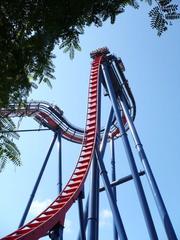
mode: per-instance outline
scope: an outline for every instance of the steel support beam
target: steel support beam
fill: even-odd
[[[89,200],[89,204],[88,223],[88,235],[87,239],[90,240],[98,240],[98,227],[99,209],[99,172],[98,168],[97,159],[95,155],[91,166],[91,180]]]
[[[62,140],[61,131],[59,131],[58,134],[58,153],[59,157],[58,160],[59,158],[58,165],[58,192],[59,194],[62,190]],[[57,227],[57,230],[54,231],[57,231],[57,238],[53,240],[63,240],[63,232],[64,226],[59,226],[59,230]]]
[[[167,211],[162,197],[157,184],[154,176],[147,158],[142,144],[134,124],[129,114],[125,99],[122,94],[121,104],[128,123],[135,145],[136,148],[138,152],[148,180],[148,182],[152,191],[161,219],[166,232],[167,236],[169,240],[177,240],[177,237]]]
[[[88,196],[86,201],[84,213],[83,211],[84,228],[84,231],[86,231],[88,220],[88,216],[89,202],[89,196]],[[81,233],[80,231],[77,238],[77,240],[82,240]],[[81,229],[80,230],[81,232]]]
[[[108,118],[107,125],[105,129],[104,133],[100,147],[101,151],[101,154],[104,155],[105,149],[106,147],[108,134],[110,129],[113,118],[113,108],[111,108]],[[85,207],[84,215],[84,219],[85,229],[87,228],[88,219],[89,205],[89,196],[88,196]],[[76,239],[81,240],[80,234],[79,232],[78,237],[78,238]]]
[[[133,139],[141,161],[146,173],[146,176],[152,192],[154,198],[163,224],[165,230],[168,238],[174,240],[178,239],[177,238],[176,234],[170,219],[166,208],[162,197],[160,192],[156,181],[152,171],[146,155],[144,149],[137,131],[132,118],[131,117],[128,110],[128,105],[125,97],[124,95],[125,93],[122,89],[121,100],[121,104],[128,123],[129,128],[131,132]],[[116,73],[119,79],[122,84],[125,80],[126,81],[125,77],[123,73],[118,67],[116,62],[114,62],[113,66]]]
[[[85,229],[85,221],[83,211],[83,203],[82,199],[84,198],[84,191],[81,191],[80,195],[79,193],[78,202],[79,215],[80,231],[80,239],[82,240],[86,240],[86,236],[85,231],[86,227]]]
[[[0,131],[0,133],[15,133],[30,132],[35,132],[46,131],[50,131],[50,129],[22,129],[18,130],[6,130]]]
[[[98,240],[99,230],[99,172],[97,160],[95,153],[94,156],[91,166],[90,192],[89,197],[89,203],[88,222],[88,232],[87,239],[90,240]],[[99,80],[98,91],[98,103],[97,110],[98,114],[97,119],[97,137],[101,136],[100,135],[101,121],[101,84]]]
[[[51,153],[54,145],[57,138],[58,133],[55,133],[51,144],[45,159],[40,171],[38,177],[36,181],[33,189],[28,202],[23,215],[19,225],[19,228],[23,226],[25,222],[27,216],[33,200],[35,195],[40,182],[45,169]]]
[[[128,160],[133,177],[135,185],[139,199],[144,216],[148,231],[150,238],[154,240],[157,240],[158,238],[154,225],[149,208],[146,198],[143,188],[138,172],[136,164],[134,158],[130,145],[125,128],[122,121],[121,117],[121,113],[118,105],[117,102],[115,94],[111,81],[107,66],[107,63],[102,63],[102,68],[104,76],[107,86],[110,97],[114,111],[118,124],[119,124],[119,128],[121,132],[121,135],[124,146]]]
[[[111,188],[109,179],[107,175],[107,170],[106,172],[105,166],[103,161],[103,157],[105,152],[106,145],[107,143],[108,135],[112,121],[113,115],[113,111],[112,107],[110,113],[109,117],[105,130],[100,146],[100,150],[98,147],[99,144],[97,144],[96,149],[96,153],[98,161],[98,163],[100,171],[106,192],[111,209],[111,210],[113,213],[114,220],[118,234],[121,240],[127,240],[126,232],[125,231],[117,205],[113,195],[112,188]],[[98,138],[97,141],[99,141]]]
[[[111,187],[118,186],[119,185],[127,182],[133,180],[133,176],[131,175],[127,175],[129,176],[126,176],[122,178],[117,180],[110,183]],[[143,176],[145,173],[145,171],[141,171],[137,174],[139,174],[139,176]],[[99,187],[99,192],[101,192],[105,191],[105,187],[101,187],[100,189]]]
[[[102,177],[103,182],[110,206],[111,210],[112,211],[115,224],[118,234],[121,240],[126,240],[128,239],[126,235],[125,229],[124,228],[123,223],[121,219],[117,205],[113,195],[112,188],[111,188],[109,179],[107,175],[107,172],[104,165],[101,154],[98,148],[96,148],[96,153],[97,155],[100,172],[100,174]]]
[[[58,164],[58,192],[59,194],[62,190],[62,141],[61,132],[58,132],[58,154],[59,158],[57,159],[59,159]]]
[[[111,174],[111,178],[112,182],[115,181],[116,181],[116,175],[115,160],[115,154],[114,139],[112,136],[110,140],[111,157],[111,165],[112,169]],[[113,230],[114,240],[118,240],[118,237],[117,230],[114,222],[113,224]],[[113,186],[112,189],[114,197],[115,202],[117,203],[117,199],[116,186]]]

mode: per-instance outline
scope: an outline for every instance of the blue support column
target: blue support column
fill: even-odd
[[[95,155],[94,158],[92,162],[91,173],[91,180],[89,200],[89,204],[88,221],[88,235],[87,239],[90,240],[98,240],[98,227],[99,209],[99,172],[97,162]]]
[[[104,132],[100,146],[101,157],[102,156],[104,156],[105,151],[107,143],[107,140],[110,129],[112,123],[113,117],[114,112],[112,107],[111,107],[108,119],[107,124],[105,128]]]
[[[108,176],[107,177],[107,172],[104,165],[103,158],[105,151],[106,146],[108,137],[108,133],[109,133],[113,117],[113,108],[111,108],[108,121],[106,126],[102,140],[100,146],[100,150],[97,143],[96,149],[96,153],[98,161],[98,163],[100,171],[106,192],[111,209],[112,213],[113,213],[114,221],[118,234],[121,240],[127,240],[126,232],[125,231],[121,217],[115,200]],[[98,138],[97,141],[99,141]]]
[[[78,202],[79,215],[80,231],[80,236],[79,236],[81,240],[86,240],[85,229],[86,229],[85,226],[85,221],[83,211],[83,203],[82,199],[84,198],[84,191],[81,191],[80,195],[79,193]]]
[[[133,177],[135,185],[139,199],[142,209],[147,227],[150,238],[151,239],[156,240],[158,239],[156,231],[154,225],[149,208],[145,195],[142,185],[135,162],[133,155],[128,138],[121,117],[121,113],[118,105],[117,102],[115,94],[111,81],[106,62],[105,64],[102,64],[102,69],[107,86],[108,90],[111,100],[114,111],[121,133],[122,139],[131,170]]]
[[[159,190],[158,186],[154,177],[150,166],[148,160],[144,151],[143,146],[141,142],[134,124],[129,114],[125,99],[122,94],[122,97],[121,104],[124,112],[131,132],[135,143],[135,146],[138,152],[146,173],[147,178],[154,197],[157,207],[159,211],[160,216],[168,238],[170,240],[177,240],[177,237],[170,219],[167,211],[162,197]]]
[[[88,216],[89,202],[89,195],[86,201],[85,208],[83,215],[84,227],[84,231],[86,231],[88,220]],[[82,240],[82,235],[80,231],[77,238],[77,240]],[[81,232],[81,229],[80,230]]]
[[[58,192],[59,194],[62,190],[62,143],[61,132],[59,132],[58,135],[58,147],[59,151],[58,155],[59,154],[58,169]]]
[[[62,190],[62,141],[61,132],[62,131],[58,130],[58,195]],[[63,240],[63,232],[64,226],[58,224],[56,225],[50,230],[49,235],[50,239],[55,240]]]
[[[113,135],[110,140],[111,155],[111,159],[112,173],[111,178],[113,183],[113,181],[116,181],[116,176],[115,161],[115,153],[114,144],[114,140]],[[113,228],[114,240],[118,240],[118,237],[116,228],[115,224],[113,224]],[[117,203],[117,198],[116,187],[115,185],[112,189],[114,197],[114,199]]]
[[[107,172],[104,165],[101,154],[98,148],[96,148],[96,153],[97,155],[100,172],[100,174],[101,174],[105,189],[113,215],[116,228],[118,233],[121,240],[126,240],[128,239],[126,235],[122,220],[121,219],[117,205],[115,200],[113,194],[109,179],[107,175]]]
[[[99,230],[99,172],[96,155],[94,153],[94,157],[91,166],[91,179],[89,201],[88,223],[88,234],[87,239],[90,240],[98,240]],[[101,123],[100,125],[101,119],[101,111],[100,113],[101,107],[101,85],[99,82],[98,91],[98,107],[97,132],[98,130],[97,135],[99,138],[100,134],[100,129]]]
[[[62,141],[61,132],[62,131],[58,130],[58,195],[62,190]],[[49,233],[49,237],[53,240],[63,240],[63,232],[64,226],[58,224],[54,226]]]
[[[23,215],[19,225],[19,228],[23,226],[25,222],[27,216],[33,200],[35,195],[40,182],[45,169],[51,153],[54,145],[57,138],[57,133],[55,133],[51,144],[46,157],[42,166],[40,172],[36,181],[33,189],[28,202]]]
[[[59,131],[58,134],[58,145],[59,151],[58,156],[59,154],[58,169],[58,192],[59,194],[62,190],[62,142],[61,131]],[[55,230],[59,233],[57,235],[59,236],[55,239],[59,240],[63,240],[63,232],[64,226],[59,226],[59,229]]]
[[[102,141],[101,142],[100,146],[101,152],[102,157],[104,154],[107,142],[107,138],[111,125],[113,118],[113,108],[111,108],[107,123],[107,126],[106,126]],[[88,196],[85,208],[84,214],[84,218],[85,230],[87,227],[88,220],[89,204],[89,196]],[[77,239],[80,240],[81,240],[80,236],[80,232]]]

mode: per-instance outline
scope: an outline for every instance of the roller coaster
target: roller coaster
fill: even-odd
[[[21,106],[13,104],[5,108],[0,108],[0,117],[33,117],[36,121],[54,132],[54,137],[44,164],[41,170],[18,229],[1,239],[6,240],[35,240],[48,235],[50,239],[57,240],[63,240],[63,228],[66,214],[73,204],[77,201],[79,210],[79,223],[80,227],[78,240],[98,240],[98,232],[99,192],[105,191],[113,215],[114,233],[111,239],[118,240],[127,240],[128,238],[120,212],[117,204],[116,193],[116,186],[122,181],[115,179],[115,166],[112,160],[112,183],[108,176],[106,168],[103,159],[104,153],[108,142],[114,143],[114,139],[122,139],[123,144],[131,171],[130,179],[133,179],[144,218],[150,239],[154,240],[159,239],[141,181],[140,176],[144,174],[147,178],[164,228],[168,239],[171,240],[177,240],[177,236],[173,227],[164,203],[144,150],[134,123],[136,112],[136,104],[132,93],[124,74],[125,69],[122,60],[109,52],[108,48],[100,48],[90,54],[92,60],[88,91],[86,122],[84,129],[74,125],[65,117],[63,111],[57,106],[44,102],[30,102],[25,105]],[[63,189],[60,185],[60,192],[56,199],[41,213],[28,223],[25,223],[26,218],[50,154],[55,141],[58,137],[62,137],[72,142],[81,144],[80,154],[73,172]],[[104,96],[108,98],[111,104],[111,107],[107,123],[105,127],[101,127],[101,102],[102,88],[104,91]],[[135,161],[127,134],[128,130],[131,132],[140,160],[144,169],[143,173],[139,173]],[[91,185],[86,207],[83,206],[83,201],[84,183],[91,167],[91,175],[90,179]],[[99,179],[101,175],[104,187],[99,189]]]

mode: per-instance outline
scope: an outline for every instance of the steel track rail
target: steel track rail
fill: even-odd
[[[92,159],[95,146],[97,128],[98,106],[98,93],[101,61],[109,61],[105,54],[101,54],[100,56],[95,56],[92,63],[90,77],[88,95],[88,101],[86,123],[85,130],[73,125],[67,120],[63,114],[63,111],[56,106],[43,101],[39,102],[30,102],[23,106],[13,105],[7,106],[9,107],[0,109],[0,117],[22,117],[26,116],[33,117],[37,121],[55,132],[61,131],[61,135],[68,140],[82,144],[80,155],[73,173],[68,182],[58,197],[54,201],[53,203],[34,219],[22,227],[2,239],[9,240],[35,240],[46,235],[56,224],[63,225],[66,213],[78,196],[81,191],[87,175]],[[128,85],[123,84],[128,94],[127,96],[127,100],[130,104],[129,111],[134,120],[135,114],[135,104]],[[110,137],[118,137],[121,135],[114,119],[111,126]],[[126,119],[121,112],[124,125],[126,125]],[[105,129],[101,129],[101,133],[102,135]],[[122,86],[120,86],[118,92],[120,92]],[[117,102],[119,96],[117,94]]]
[[[99,77],[100,65],[102,56],[97,56],[93,61],[91,69],[91,73],[90,77],[88,95],[88,102],[86,124],[84,137],[81,150],[80,155],[73,173],[68,182],[60,194],[48,208],[47,208],[39,215],[34,219],[22,227],[2,239],[7,240],[21,240],[19,239],[28,240],[34,240],[38,239],[46,234],[57,224],[64,225],[64,221],[66,213],[73,203],[77,200],[78,196],[81,191],[90,167],[91,162],[95,146],[97,128],[98,110],[98,99]],[[28,115],[28,109],[27,112]]]
[[[73,142],[82,144],[84,136],[84,129],[79,127],[75,126],[67,120],[63,113],[61,109],[55,105],[50,104],[44,101],[38,102],[34,101],[22,106],[12,104],[5,108],[0,108],[0,117],[23,117],[25,116],[34,117],[34,119],[45,127],[47,127],[51,130],[56,131],[54,132],[60,131],[63,138]],[[121,83],[115,86],[117,89],[118,87],[117,102],[121,91],[124,87],[124,91],[126,91],[127,100],[129,104],[129,111],[132,118],[134,120],[136,112],[136,107],[132,92],[131,91],[128,84],[122,71],[118,66],[118,62],[114,56],[111,55],[103,59],[107,62],[112,70],[113,67],[111,63],[112,59],[116,62],[117,69],[122,78]],[[114,119],[111,127],[110,136],[113,136],[115,139],[121,135]],[[122,114],[122,119],[127,131],[126,119]],[[101,129],[101,136],[103,133],[105,129]],[[111,77],[114,78],[114,76]]]
[[[6,108],[1,108],[0,111],[0,116],[1,118],[10,117],[34,117],[35,120],[39,123],[51,130],[55,132],[60,131],[63,138],[76,143],[82,144],[83,139],[84,135],[84,129],[75,126],[67,120],[65,116],[63,115],[63,111],[58,108],[58,107],[47,102],[42,101],[40,102],[31,102],[26,104],[26,106],[13,105],[13,104],[10,105]],[[120,133],[119,132],[116,126],[112,124],[111,131],[115,137],[116,136]],[[103,134],[104,130],[103,128],[100,133]]]

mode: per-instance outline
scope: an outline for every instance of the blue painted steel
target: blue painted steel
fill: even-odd
[[[89,200],[89,204],[88,221],[88,234],[87,239],[90,240],[98,240],[98,233],[99,207],[99,172],[97,162],[95,155],[91,166],[91,180]]]
[[[91,165],[91,173],[90,186],[89,203],[88,222],[88,232],[87,239],[90,240],[98,240],[99,222],[99,171],[97,161],[95,154]],[[101,114],[100,110],[101,106],[101,85],[99,80],[98,93],[98,100],[97,113],[98,111],[97,120],[97,137],[100,137],[100,130]]]
[[[162,197],[160,193],[159,189],[152,171],[150,166],[146,155],[144,151],[143,146],[141,142],[138,134],[132,119],[129,113],[128,108],[128,104],[125,96],[123,95],[125,94],[124,87],[121,93],[121,103],[124,113],[125,113],[132,136],[135,143],[135,146],[138,152],[144,168],[146,173],[147,178],[155,200],[160,216],[167,235],[169,239],[176,240],[177,238],[176,234],[170,219],[167,211]],[[118,77],[122,87],[124,82],[126,81],[125,77],[121,69],[119,68],[118,67],[116,62],[113,62],[113,66],[116,73]]]
[[[62,141],[61,132],[59,132],[58,135],[58,140],[59,156],[59,160],[58,165],[59,163],[58,170],[58,192],[59,194],[62,190]]]
[[[85,229],[85,224],[83,210],[83,201],[82,201],[84,193],[82,192],[81,192],[78,198],[78,204],[79,214],[80,230],[80,239],[82,240],[86,240]]]
[[[115,154],[114,143],[114,139],[115,138],[111,137],[110,142],[111,155],[111,159],[112,173],[111,172],[112,176],[111,174],[112,183],[114,181],[116,181],[116,176],[115,161]],[[116,227],[114,222],[113,226],[113,230],[114,240],[118,240],[118,237]],[[114,197],[114,199],[117,203],[117,201],[116,187],[115,185],[112,189]]]
[[[113,108],[111,107],[108,119],[107,124],[105,128],[101,143],[100,144],[100,151],[102,156],[104,156],[104,153],[106,148],[107,140],[110,129],[112,123],[113,117],[114,111],[113,113]]]
[[[157,184],[155,178],[153,174],[147,158],[143,148],[143,146],[141,142],[134,124],[129,114],[128,110],[124,97],[122,96],[121,104],[127,120],[128,122],[129,128],[132,134],[135,144],[135,146],[138,152],[146,173],[147,178],[154,197],[157,207],[159,211],[160,216],[167,235],[169,240],[177,240],[177,237],[170,219],[167,211],[162,197]]]
[[[139,199],[142,209],[146,223],[149,235],[151,239],[156,240],[158,239],[157,235],[152,218],[145,195],[142,185],[135,162],[133,155],[128,138],[121,117],[121,113],[119,108],[111,81],[107,66],[107,62],[102,64],[102,69],[107,86],[110,97],[113,107],[116,118],[119,125],[119,128],[121,132],[122,139],[131,170],[133,177],[135,185]]]
[[[133,179],[132,175],[128,175],[115,181],[110,183],[111,187],[118,186],[119,185],[127,182],[133,180]],[[141,171],[137,174],[139,174],[139,176],[143,176],[145,173],[145,171]],[[103,187],[102,186],[99,190],[99,192],[101,192],[105,191],[105,188]]]
[[[104,156],[105,149],[106,147],[108,134],[110,129],[113,118],[113,108],[111,108],[108,119],[106,128],[105,129],[102,140],[100,146],[101,151],[101,155]],[[85,230],[87,226],[88,213],[89,211],[89,195],[86,202],[86,204],[84,214],[84,218]],[[78,238],[76,239],[81,240],[80,236],[80,232],[78,235]]]
[[[83,214],[84,226],[84,231],[86,231],[88,219],[88,215],[89,201],[89,195],[88,195],[85,206],[85,209]],[[81,232],[79,232],[77,239],[77,240],[81,240]]]
[[[105,189],[108,199],[111,208],[111,212],[112,211],[115,224],[118,234],[121,240],[126,240],[128,239],[126,235],[125,229],[124,228],[123,223],[121,219],[117,205],[115,200],[113,194],[109,179],[107,175],[107,172],[105,168],[101,154],[98,148],[96,146],[96,151],[99,167],[100,171],[100,175],[101,174]]]
[[[46,157],[42,166],[40,172],[36,181],[33,189],[28,202],[23,215],[19,225],[19,227],[22,227],[24,224],[30,208],[35,195],[40,182],[45,169],[50,156],[52,150],[58,135],[59,134],[55,133],[51,144]]]
[[[96,150],[97,158],[101,176],[104,183],[104,185],[109,202],[111,209],[112,210],[115,223],[120,239],[125,240],[127,240],[126,232],[125,231],[122,220],[121,219],[117,205],[113,195],[113,193],[108,176],[107,177],[107,172],[104,165],[103,158],[105,151],[106,146],[109,132],[113,117],[113,109],[111,108],[108,120],[103,137],[103,138],[100,145],[100,151],[98,147],[99,146],[97,143]]]
[[[59,131],[58,134],[58,143],[59,157],[58,166],[59,164],[58,169],[58,192],[59,194],[62,190],[62,140],[61,131]],[[59,229],[55,230],[58,232],[57,237],[56,239],[59,240],[63,240],[63,231],[64,227],[62,226],[60,226]]]

